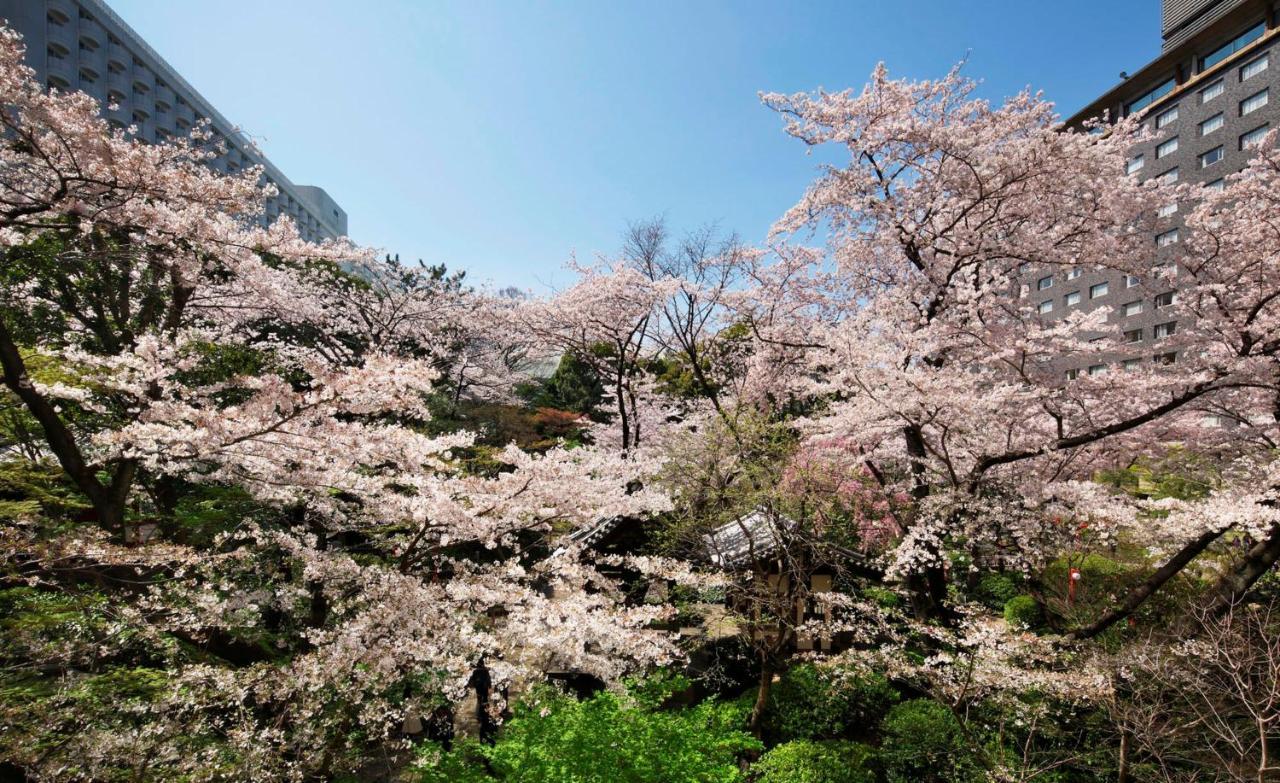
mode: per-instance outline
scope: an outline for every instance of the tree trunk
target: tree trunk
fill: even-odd
[[[1088,626],[1071,632],[1064,637],[1066,641],[1075,641],[1093,638],[1107,629],[1116,622],[1129,616],[1174,576],[1184,568],[1211,544],[1225,533],[1225,529],[1205,533],[1185,546],[1172,558],[1146,580],[1132,589],[1122,603]]]
[[[922,572],[910,574],[905,583],[910,595],[913,611],[917,618],[923,620],[938,617],[947,593],[946,575],[942,565],[928,566]],[[903,431],[907,453],[910,458],[913,485],[911,492],[913,499],[918,503],[929,496],[929,487],[925,479],[927,451],[923,436],[919,428],[910,424]]]
[[[761,655],[761,670],[758,683],[757,696],[751,713],[748,728],[758,739],[761,735],[763,717],[767,708],[772,684],[776,669],[771,658],[766,655]]]
[[[1209,608],[1216,614],[1221,614],[1239,602],[1259,579],[1280,560],[1280,524],[1272,528],[1270,534],[1250,548],[1243,561],[1220,579],[1213,592],[1214,596]]]
[[[1128,731],[1122,729],[1120,739],[1119,755],[1117,767],[1117,783],[1129,783],[1129,758],[1130,736]]]

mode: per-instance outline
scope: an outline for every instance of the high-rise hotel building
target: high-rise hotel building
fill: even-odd
[[[135,127],[137,137],[152,142],[188,131],[197,122],[206,119],[227,150],[214,164],[217,169],[227,172],[261,164],[265,177],[279,192],[267,205],[268,220],[285,213],[294,219],[302,236],[311,241],[347,235],[347,214],[320,186],[296,185],[245,140],[227,120],[132,29],[101,0],[0,0],[0,17],[25,38],[27,61],[49,88],[83,91],[98,99],[109,122],[116,127]]]
[[[1280,0],[1163,0],[1162,28],[1163,50],[1156,59],[1135,71],[1066,121],[1068,126],[1077,128],[1094,118],[1140,116],[1153,132],[1151,140],[1133,149],[1126,174],[1220,187],[1227,175],[1241,170],[1249,159],[1251,146],[1280,121],[1280,29],[1276,29]],[[1022,288],[1044,318],[1054,319],[1076,311],[1111,306],[1110,333],[1097,335],[1097,339],[1121,338],[1121,349],[1083,366],[1065,366],[1068,378],[1085,373],[1103,373],[1138,367],[1144,362],[1172,363],[1179,357],[1166,341],[1178,331],[1177,270],[1168,259],[1179,241],[1185,205],[1168,204],[1159,211],[1160,225],[1152,239],[1152,274],[1140,278],[1085,268],[1066,270],[1028,268]]]

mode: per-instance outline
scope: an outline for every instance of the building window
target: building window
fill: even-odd
[[[1125,331],[1123,335],[1123,341],[1126,343],[1137,343],[1142,341],[1143,337],[1143,328],[1137,328],[1129,331]]]
[[[92,84],[96,82],[99,75],[89,68],[81,68],[79,72],[79,77],[81,82],[87,84]]]
[[[1082,274],[1082,268],[1078,267],[1073,267],[1068,271],[1067,276],[1067,280],[1073,280],[1079,278]]]
[[[1176,322],[1165,322],[1167,323],[1158,324],[1153,327],[1152,333],[1153,339],[1164,339],[1176,333]]]
[[[1220,95],[1225,91],[1223,79],[1219,79],[1212,84],[1204,88],[1200,92],[1200,97],[1201,103],[1206,103]]]
[[[1223,113],[1220,112],[1216,114],[1200,123],[1200,135],[1205,136],[1221,128],[1224,122]]]
[[[1213,192],[1222,192],[1225,188],[1225,178],[1219,178],[1204,185],[1205,190]]]
[[[98,42],[89,37],[85,36],[80,38],[79,43],[79,49],[83,51],[94,52],[101,46]]]
[[[1067,307],[1078,305],[1081,299],[1081,295],[1079,291],[1075,291],[1067,294],[1064,298],[1064,302]]]
[[[1068,369],[1065,373],[1067,380],[1075,380],[1079,378],[1080,370],[1077,368],[1073,369]]]
[[[1091,286],[1089,290],[1089,299],[1095,299],[1107,295],[1108,291],[1108,282],[1103,282]]]
[[[1131,175],[1134,174],[1142,169],[1145,163],[1143,155],[1139,154],[1129,160],[1126,167],[1126,173]]]
[[[1265,31],[1265,23],[1258,23],[1237,37],[1200,59],[1200,71],[1204,71],[1223,61],[1252,42],[1262,37]]]
[[[1146,108],[1156,101],[1172,92],[1176,86],[1176,80],[1171,78],[1126,105],[1126,115]]]
[[[1052,312],[1054,304],[1052,300],[1045,300],[1038,305],[1037,311],[1041,314],[1046,314]]]
[[[1176,276],[1177,272],[1176,264],[1167,261],[1153,265],[1152,270],[1155,277],[1162,278]]]
[[[1051,276],[1047,276],[1039,279],[1037,282],[1037,290],[1045,290],[1051,288],[1054,283],[1054,278]]]
[[[1178,106],[1175,105],[1162,112],[1156,117],[1155,124],[1157,130],[1162,129],[1174,122],[1178,119]]]
[[[69,83],[65,80],[56,76],[50,76],[47,80],[47,85],[51,90],[68,91],[70,87]]]
[[[1177,167],[1175,167],[1164,172],[1157,177],[1157,180],[1162,184],[1172,184],[1177,182],[1179,178],[1179,171]]]
[[[1269,130],[1269,125],[1265,124],[1242,135],[1239,141],[1241,150],[1247,149],[1261,143]]]
[[[1106,366],[1103,364],[1096,364],[1088,367],[1087,374],[1091,376],[1096,376],[1104,374],[1106,371]]]
[[[1241,67],[1240,72],[1240,81],[1244,81],[1265,71],[1269,68],[1269,54],[1264,54]]]
[[[1244,99],[1240,104],[1240,116],[1245,116],[1267,105],[1269,98],[1269,90],[1265,88],[1264,89]]]
[[[148,92],[148,88],[144,83],[134,81],[133,86],[133,92],[137,94],[145,94]]]
[[[1206,168],[1222,160],[1223,156],[1223,147],[1219,146],[1200,155],[1199,158],[1201,168]]]
[[[1131,372],[1140,369],[1140,360],[1136,359],[1129,359],[1122,362],[1122,370],[1126,372]]]
[[[126,100],[126,96],[124,94],[114,90],[108,90],[107,97],[108,106],[118,106]]]
[[[137,123],[142,123],[147,121],[149,117],[145,111],[141,110],[133,110],[132,117],[133,121]]]
[[[1175,201],[1157,208],[1157,217],[1163,218],[1168,217],[1174,214],[1178,211],[1178,205]]]
[[[1155,239],[1157,247],[1166,247],[1177,243],[1179,240],[1178,230],[1176,228],[1156,235]]]
[[[1156,148],[1156,158],[1159,159],[1175,152],[1178,148],[1178,137],[1174,136],[1158,145]]]
[[[1178,300],[1177,292],[1168,292],[1157,295],[1154,299],[1154,305],[1157,310],[1167,308],[1176,304]]]
[[[47,14],[47,19],[50,24],[57,26],[62,26],[67,24],[70,20],[68,16],[60,10],[54,9],[50,9]]]
[[[1124,280],[1126,289],[1135,287],[1140,284],[1140,280],[1137,276],[1133,275],[1126,275]]]
[[[1141,313],[1143,309],[1142,301],[1134,301],[1122,305],[1122,313],[1123,317],[1130,317]]]
[[[1162,365],[1173,365],[1176,361],[1176,352],[1167,352],[1165,353],[1158,354],[1153,357],[1153,361],[1157,364]]]
[[[50,43],[47,48],[47,53],[50,58],[57,59],[63,59],[69,54],[69,50],[57,43]]]

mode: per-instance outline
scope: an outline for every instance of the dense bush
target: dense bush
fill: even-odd
[[[875,750],[865,744],[847,741],[818,741],[796,740],[779,745],[764,754],[752,768],[756,783],[875,783],[877,779],[875,772]]]
[[[492,747],[464,745],[447,754],[434,745],[425,748],[416,767],[421,783],[471,782],[494,779],[511,783],[668,783],[675,781],[729,783],[743,779],[737,761],[743,753],[762,750],[760,743],[743,731],[746,714],[734,703],[706,701],[687,709],[663,709],[664,701],[688,684],[679,678],[661,677],[633,685],[625,695],[605,691],[581,702],[549,688],[540,689],[518,704]],[[483,770],[483,761],[491,767],[492,779]]]
[[[882,741],[880,755],[888,783],[976,783],[984,778],[973,758],[959,721],[946,706],[928,699],[917,699],[895,705],[882,724]]]
[[[1001,609],[1011,600],[1019,594],[1021,587],[1021,579],[1006,573],[993,572],[985,574],[980,578],[974,596],[978,601],[993,609]]]
[[[789,670],[772,689],[764,724],[766,736],[774,743],[800,739],[831,739],[868,732],[878,723],[898,699],[898,694],[882,675],[871,673],[858,673],[847,669],[802,664]]]
[[[1009,600],[1004,607],[1004,619],[1011,628],[1018,629],[1039,627],[1043,621],[1043,612],[1041,606],[1032,596],[1020,595]]]

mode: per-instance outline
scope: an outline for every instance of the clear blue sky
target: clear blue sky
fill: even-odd
[[[780,131],[780,119],[758,103],[757,92],[859,88],[879,59],[896,75],[936,77],[967,55],[967,74],[982,79],[985,95],[996,100],[1030,84],[1070,113],[1159,53],[1159,0],[850,0],[827,3],[579,0],[559,3],[294,0],[107,0],[119,13],[229,119],[241,126],[295,183],[322,185],[348,211],[351,237],[361,243],[470,271],[471,279],[544,291],[572,280],[562,266],[575,250],[581,260],[614,248],[627,221],[664,213],[676,228],[713,221],[757,243],[812,178],[816,160]]]

